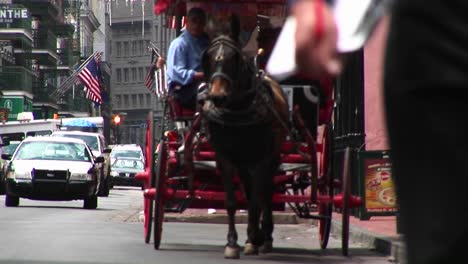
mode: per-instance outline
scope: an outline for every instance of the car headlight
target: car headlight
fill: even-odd
[[[91,174],[85,173],[71,173],[70,179],[73,180],[92,180],[93,178]]]
[[[32,179],[31,172],[31,171],[19,171],[10,170],[9,172],[8,170],[6,177],[12,179]]]
[[[110,175],[115,177],[120,175],[119,174],[117,171],[112,171],[111,170]]]

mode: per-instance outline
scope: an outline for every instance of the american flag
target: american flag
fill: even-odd
[[[177,16],[168,16],[166,17],[167,21],[166,25],[167,23],[168,28],[172,29],[176,29],[177,25]],[[186,16],[183,16],[181,19],[181,28],[185,28],[186,24],[186,20],[187,20]]]
[[[145,78],[144,83],[144,84],[148,89],[151,93],[155,93],[154,85],[155,77],[156,64],[158,56],[154,50],[155,49],[150,49],[152,50],[151,63],[150,67]]]
[[[100,88],[100,78],[101,80],[100,71],[98,65],[96,61],[96,56],[93,56],[88,62],[86,66],[79,72],[78,76],[86,88],[84,88],[86,98],[101,105],[102,99]],[[97,58],[100,59],[100,56]]]

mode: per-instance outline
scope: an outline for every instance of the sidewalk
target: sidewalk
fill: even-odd
[[[401,236],[396,233],[396,217],[392,216],[375,216],[370,219],[365,221],[351,216],[350,221],[350,234],[349,239],[355,243],[360,243],[381,253],[389,256],[392,261],[403,263],[402,257],[404,253],[404,246],[401,240]],[[208,209],[191,209],[189,208],[181,214],[177,213],[165,213],[165,221],[170,222],[186,222],[209,223],[227,223],[227,216],[225,210],[217,210],[215,214],[208,214]],[[274,212],[274,219],[276,224],[292,224],[309,223],[313,224],[313,220],[298,218],[294,213],[288,212]],[[341,238],[342,222],[342,215],[338,213],[333,213],[332,220],[332,226],[331,235],[338,238]],[[241,212],[236,214],[237,223],[247,223],[246,212]]]

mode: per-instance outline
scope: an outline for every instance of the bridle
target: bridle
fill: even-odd
[[[267,93],[266,87],[262,87],[262,73],[257,70],[253,63],[249,63],[245,58],[245,56],[234,40],[227,36],[222,35],[218,37],[214,38],[202,56],[204,61],[210,52],[215,50],[214,61],[214,70],[209,79],[209,83],[207,89],[207,93],[202,99],[206,101],[211,101],[210,108],[204,112],[207,119],[218,124],[233,126],[247,126],[266,122],[268,113],[259,113],[263,107],[261,106],[264,102],[262,93]],[[223,71],[223,67],[226,58],[225,53],[225,47],[231,48],[240,59],[237,66],[240,74],[243,71],[252,73],[248,84],[249,88],[241,91],[237,91],[235,95],[231,95],[222,97],[210,95],[212,81],[216,78],[223,78],[232,88],[236,85],[240,85],[239,79],[248,77],[246,76],[230,76]],[[249,102],[248,107],[233,109],[236,104]],[[225,107],[217,107],[214,102],[217,100],[223,100],[225,103]],[[205,75],[207,73],[205,68]]]

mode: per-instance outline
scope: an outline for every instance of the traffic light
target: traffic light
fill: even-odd
[[[113,121],[115,125],[119,125],[121,121],[121,117],[119,115],[115,115],[113,118]]]

